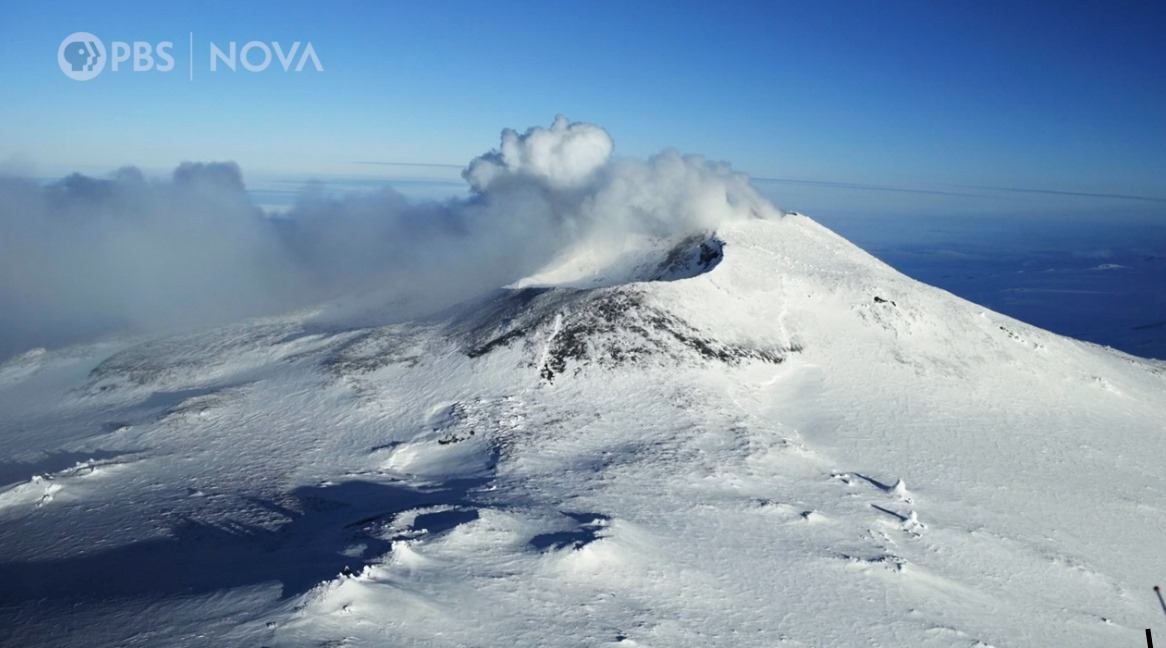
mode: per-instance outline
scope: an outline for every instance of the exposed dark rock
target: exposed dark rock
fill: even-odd
[[[642,290],[635,287],[622,286],[591,291],[565,289],[544,294],[533,300],[520,299],[524,308],[516,308],[503,318],[511,326],[492,337],[469,347],[465,352],[469,357],[478,358],[500,348],[522,341],[543,380],[550,381],[568,371],[569,366],[576,365],[576,370],[589,365],[609,368],[622,365],[676,364],[694,360],[735,364],[751,360],[773,363],[781,363],[788,354],[801,350],[796,345],[764,347],[722,342],[693,327],[668,311],[649,302]]]

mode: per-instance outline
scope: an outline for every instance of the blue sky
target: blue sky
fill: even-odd
[[[621,155],[647,156],[668,146],[725,161],[757,177],[918,189],[984,195],[986,186],[1139,196],[1158,200],[1109,200],[1136,211],[1161,213],[1166,207],[1166,10],[1162,3],[864,2],[510,2],[242,2],[173,3],[75,2],[7,3],[0,27],[0,165],[10,170],[54,176],[74,169],[96,174],[129,164],[162,172],[185,160],[235,160],[249,177],[388,175],[395,169],[360,162],[408,162],[460,165],[496,144],[500,128],[545,125],[558,113],[607,127]],[[92,32],[104,41],[174,41],[174,72],[105,71],[91,82],[70,81],[57,66],[56,51],[64,36],[76,31]],[[209,44],[311,41],[325,71],[209,72]],[[1011,209],[1094,204],[1084,197],[1012,193]],[[924,195],[891,192],[879,204],[935,209]],[[194,33],[194,80],[188,79],[188,38]]]

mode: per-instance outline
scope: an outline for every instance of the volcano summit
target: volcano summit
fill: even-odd
[[[613,144],[602,128],[558,119],[551,128],[503,133],[501,146],[466,168],[473,196],[437,209],[450,227],[419,238],[440,259],[459,256],[480,281],[420,302],[425,286],[338,299],[321,306],[182,333],[121,337],[19,356],[0,366],[0,550],[0,623],[11,646],[328,646],[883,646],[1136,645],[1160,612],[1150,590],[1166,529],[1166,474],[1158,463],[1166,436],[1166,365],[1048,333],[910,279],[805,216],[778,210],[727,167],[670,151],[645,162],[612,158]],[[398,207],[392,232],[410,231],[432,207]]]

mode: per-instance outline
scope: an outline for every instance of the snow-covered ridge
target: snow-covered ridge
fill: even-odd
[[[319,646],[505,646],[1136,645],[1160,612],[1149,588],[1166,532],[1166,478],[1158,465],[1166,433],[1166,366],[1050,334],[913,281],[802,215],[781,213],[706,164],[674,155],[616,173],[610,163],[595,163],[599,133],[560,125],[507,140],[511,149],[485,158],[476,171],[486,205],[501,188],[529,183],[583,233],[523,280],[426,317],[397,317],[391,303],[379,324],[344,325],[312,311],[153,339],[128,339],[25,355],[0,368],[0,625],[18,645]],[[579,145],[585,160],[557,160],[552,153]],[[631,214],[631,227],[605,227],[602,218]]]
[[[34,354],[13,363],[0,395],[16,480],[0,490],[2,619],[26,645],[70,645],[55,619],[87,628],[87,644],[120,645],[129,634],[166,619],[166,644],[188,645],[183,636],[211,635],[232,643],[305,646],[362,641],[390,645],[559,645],[568,636],[590,645],[829,644],[1006,645],[1047,636],[1066,646],[1133,638],[1155,608],[1136,593],[1164,523],[1151,495],[1166,492],[1149,450],[1161,443],[1166,383],[1160,366],[1039,331],[903,277],[803,216],[742,220],[638,250],[635,262],[596,266],[604,282],[511,287],[419,321],[356,329],[321,329],[309,313],[168,338]]]

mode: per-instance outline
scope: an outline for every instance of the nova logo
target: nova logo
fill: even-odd
[[[295,73],[302,71],[309,61],[317,72],[323,72],[323,67],[310,41],[301,51],[301,43],[296,41],[286,50],[280,43],[274,41],[269,44],[259,41],[250,41],[237,50],[237,42],[230,41],[226,53],[214,43],[210,43],[210,72],[217,72],[220,60],[232,71],[236,71],[236,65],[241,64],[244,69],[251,72],[263,72],[273,63],[273,52],[279,64],[285,72],[294,69]],[[297,51],[300,55],[296,63]]]
[[[108,66],[112,73],[129,66],[133,72],[157,71],[170,73],[175,67],[172,40],[153,43],[145,41],[111,41],[108,53],[104,43],[91,32],[77,32],[65,37],[58,49],[58,63],[63,73],[72,80],[85,81],[96,78]],[[221,66],[234,72],[241,66],[244,71],[255,73],[267,71],[274,63],[285,72],[303,72],[306,67],[322,73],[323,66],[311,42],[294,41],[288,47],[279,42],[248,41],[240,47],[235,41],[230,41],[225,49],[212,42],[209,46],[209,72],[217,72]],[[195,40],[192,32],[189,38],[188,67],[190,80],[195,77]]]

